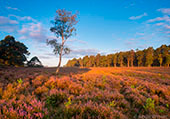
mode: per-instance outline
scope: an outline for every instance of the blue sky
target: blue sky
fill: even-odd
[[[164,44],[170,45],[170,0],[84,0],[86,1],[80,0],[21,0],[0,0],[0,35],[2,40],[6,35],[12,35],[19,41],[23,42],[29,49],[28,49],[31,53],[29,59],[33,56],[38,56],[45,66],[55,66],[58,64],[58,60],[57,56],[54,56],[50,47],[46,45],[46,39],[54,38],[54,35],[49,30],[52,25],[50,21],[54,19],[57,9],[65,9],[74,13],[77,11],[79,12],[78,17],[79,22],[76,26],[77,31],[77,35],[69,39],[66,45],[72,49],[71,53],[63,58],[62,65],[66,63],[68,59],[75,57],[81,57],[87,55],[96,55],[97,53],[106,54],[133,49],[143,49],[152,46],[156,48]]]

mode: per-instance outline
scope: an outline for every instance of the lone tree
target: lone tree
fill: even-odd
[[[47,40],[47,45],[51,45],[52,49],[53,47],[53,52],[54,52],[56,56],[58,53],[59,57],[59,62],[57,68],[56,73],[58,73],[60,68],[62,57],[64,54],[68,54],[70,53],[70,49],[64,45],[68,38],[69,38],[73,35],[76,30],[74,26],[76,25],[78,21],[77,20],[77,14],[72,14],[72,12],[64,10],[65,9],[60,9],[56,11],[56,15],[54,21],[52,21],[52,23],[54,26],[50,28],[50,31],[54,33],[57,39],[49,40]],[[62,42],[57,42],[60,41]]]

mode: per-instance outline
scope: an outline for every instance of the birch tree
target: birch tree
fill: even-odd
[[[54,21],[52,21],[53,27],[50,28],[50,31],[54,33],[56,37],[56,39],[51,40],[47,40],[47,45],[51,45],[52,49],[53,47],[53,53],[54,51],[55,55],[59,55],[59,61],[56,71],[57,74],[59,71],[62,59],[62,57],[64,54],[68,54],[70,53],[70,49],[67,47],[66,47],[65,43],[73,34],[74,36],[74,34],[76,30],[74,26],[76,25],[78,21],[77,20],[77,14],[72,14],[72,12],[68,11],[67,11],[64,9],[60,9],[56,11],[56,15]]]

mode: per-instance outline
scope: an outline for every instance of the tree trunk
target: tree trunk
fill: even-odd
[[[128,64],[127,64],[129,68],[129,59],[128,61]]]
[[[60,69],[61,62],[62,58],[62,54],[64,43],[64,36],[62,34],[62,41],[61,50],[59,54],[59,61],[56,71],[56,73],[57,75]]]
[[[121,62],[120,66],[122,67],[123,65],[122,61],[123,63],[122,59]]]
[[[61,50],[59,56],[59,62],[56,70],[56,74],[58,74],[60,68],[62,56],[63,45],[61,48]]]
[[[133,67],[133,59],[131,62],[131,67]]]
[[[60,68],[61,62],[61,57],[62,55],[60,53],[59,58],[59,62],[56,70],[56,74],[58,74]]]
[[[116,63],[114,63],[114,67],[116,67]]]

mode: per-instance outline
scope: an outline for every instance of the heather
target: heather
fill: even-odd
[[[27,119],[35,119],[39,118],[50,119],[117,119],[159,118],[166,119],[170,118],[170,68],[160,67],[162,68],[155,67],[145,68],[147,67],[135,68],[91,68],[87,69],[81,68],[61,68],[60,73],[56,75],[54,72],[56,68],[14,68],[0,69],[0,118],[7,119],[18,119],[22,118]]]

